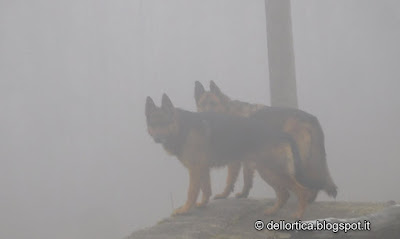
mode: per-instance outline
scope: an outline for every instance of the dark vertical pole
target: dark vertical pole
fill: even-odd
[[[280,106],[298,108],[295,72],[295,64],[293,44],[290,0],[265,0],[267,34],[268,61],[269,65],[269,73],[271,97],[271,106]]]

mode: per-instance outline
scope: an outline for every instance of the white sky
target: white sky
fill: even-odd
[[[0,8],[0,238],[78,238],[121,238],[140,228],[150,226],[171,213],[170,193],[173,195],[175,208],[185,201],[188,178],[186,171],[176,159],[166,155],[160,146],[155,144],[146,131],[144,108],[145,96],[150,95],[159,103],[162,93],[166,91],[177,106],[194,111],[194,81],[198,80],[208,85],[209,80],[215,80],[224,92],[235,99],[268,104],[269,96],[264,1],[219,0],[187,1],[180,0],[112,1],[49,1],[22,1],[1,0]],[[399,181],[400,96],[397,92],[399,88],[400,24],[400,3],[394,0],[376,1],[368,0],[332,1],[305,0],[292,2],[292,11],[298,92],[300,107],[318,117],[324,130],[330,171],[339,188],[338,200],[377,201],[400,200],[400,192],[394,184]],[[274,197],[272,190],[257,178],[251,197]],[[213,193],[221,192],[225,181],[226,170],[216,170],[213,174]],[[241,188],[243,178],[239,177],[236,190]],[[319,200],[328,200],[322,194]]]

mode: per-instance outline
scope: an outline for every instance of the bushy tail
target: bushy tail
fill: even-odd
[[[326,180],[326,183],[324,189],[325,192],[331,197],[336,198],[337,194],[337,187],[334,183],[329,173],[329,170],[328,173]]]
[[[325,147],[324,138],[324,134],[321,126],[318,119],[316,117],[312,117],[310,121],[311,125],[313,126],[311,130],[311,145],[312,145],[310,154],[310,158],[315,157],[316,157],[316,159],[322,160],[322,164],[325,177],[325,182],[322,189],[323,190],[331,197],[336,198],[337,194],[337,187],[333,181],[329,172],[328,166],[327,164]]]
[[[311,145],[315,145],[317,147],[312,147],[310,154],[310,158],[314,156],[320,158],[320,160],[325,161],[326,161],[325,140],[323,131],[318,119],[314,116],[313,116],[308,119],[308,120],[311,125],[312,125],[311,132]]]

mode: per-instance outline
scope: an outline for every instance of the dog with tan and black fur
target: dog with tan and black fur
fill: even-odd
[[[162,97],[161,107],[156,106],[154,102],[149,96],[146,100],[145,111],[148,132],[155,142],[161,144],[168,153],[175,156],[187,169],[189,173],[189,185],[187,199],[184,205],[174,211],[173,215],[186,214],[193,206],[204,207],[209,201],[211,194],[210,169],[238,163],[252,164],[262,178],[276,190],[277,200],[274,205],[264,212],[268,215],[273,214],[279,210],[285,202],[287,189],[293,191],[298,199],[298,207],[291,217],[298,219],[302,217],[308,203],[308,198],[313,194],[305,185],[305,177],[299,152],[295,140],[287,133],[274,127],[265,126],[262,121],[215,112],[192,112],[174,107],[169,97],[165,93]],[[201,190],[202,196],[200,203],[196,202]]]
[[[304,171],[304,179],[303,183],[312,191],[312,195],[307,200],[312,203],[316,198],[320,190],[325,191],[330,197],[337,197],[337,187],[331,177],[327,164],[324,141],[324,134],[318,119],[314,116],[304,111],[297,109],[281,107],[271,107],[259,104],[252,104],[237,100],[233,100],[221,91],[214,81],[210,81],[210,91],[206,91],[204,87],[200,82],[195,81],[195,99],[198,112],[216,112],[253,119],[259,120],[263,122],[263,127],[272,128],[284,131],[293,138],[299,150],[301,161],[301,166]],[[247,197],[252,186],[255,168],[250,163],[244,162],[234,162],[228,165],[228,173],[226,186],[223,192],[215,196],[216,199],[226,198],[233,191],[235,182],[240,170],[242,164],[243,166],[244,185],[241,192],[236,194],[237,198]],[[286,201],[289,196],[288,190],[281,190],[282,200]],[[277,178],[279,172],[270,172],[269,178]],[[279,186],[273,186],[276,192]]]

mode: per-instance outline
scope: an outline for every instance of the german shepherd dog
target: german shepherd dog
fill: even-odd
[[[307,205],[307,199],[311,193],[302,183],[303,176],[299,153],[295,141],[286,133],[266,126],[261,122],[241,117],[236,117],[221,113],[209,112],[200,113],[187,111],[179,108],[175,108],[167,95],[163,94],[161,107],[156,106],[154,102],[149,96],[146,100],[145,113],[147,122],[148,132],[155,142],[161,144],[168,153],[175,156],[189,170],[189,185],[186,203],[174,211],[173,215],[183,214],[188,212],[193,206],[201,207],[207,204],[211,195],[210,168],[224,166],[234,162],[252,162],[262,178],[276,191],[277,199],[274,205],[264,212],[268,215],[274,213],[284,205],[288,198],[288,190],[293,191],[298,198],[298,210],[291,216],[296,219],[301,218]],[[202,200],[196,204],[200,189],[202,193]]]
[[[337,187],[334,183],[330,175],[327,165],[324,141],[324,135],[318,119],[314,116],[301,110],[281,107],[270,107],[258,104],[251,104],[236,100],[232,100],[221,91],[214,81],[210,81],[210,91],[206,92],[201,82],[195,81],[195,98],[198,112],[216,112],[225,113],[236,116],[247,117],[263,121],[265,127],[278,129],[282,130],[288,134],[295,140],[299,150],[301,159],[301,164],[304,171],[303,183],[313,192],[308,201],[313,202],[317,197],[319,190],[324,190],[330,197],[336,197],[337,193]],[[225,198],[233,191],[235,182],[239,173],[241,165],[240,162],[232,162],[228,167],[228,174],[226,186],[223,192],[215,196],[216,199]],[[236,194],[237,198],[247,197],[252,186],[254,170],[247,162],[243,162],[243,169],[244,183],[242,192]]]

